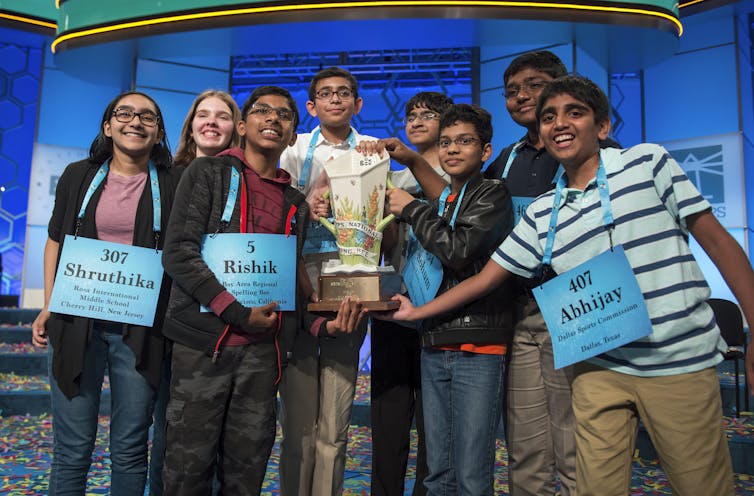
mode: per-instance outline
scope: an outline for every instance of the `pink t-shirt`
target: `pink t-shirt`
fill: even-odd
[[[144,172],[133,176],[123,176],[109,172],[101,196],[96,208],[95,217],[98,239],[110,242],[132,245],[137,207],[145,187],[148,174]]]

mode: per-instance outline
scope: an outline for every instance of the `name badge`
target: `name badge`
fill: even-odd
[[[618,246],[574,268],[535,288],[533,292],[551,335],[554,354],[555,369],[576,363],[614,349],[648,335],[653,331],[644,299],[635,276],[622,247]]]
[[[406,255],[406,263],[401,273],[404,282],[412,302],[416,306],[421,306],[434,298],[437,294],[443,278],[443,270],[441,262],[437,257],[425,250],[415,237],[412,229],[409,233]]]
[[[287,236],[280,234],[243,233],[222,233],[214,235],[204,235],[201,251],[202,258],[221,284],[245,307],[259,307],[274,301],[278,302],[278,309],[282,311],[295,310],[296,283],[296,236]],[[209,308],[201,307],[202,312],[209,312]]]
[[[302,250],[302,254],[305,255],[320,253],[337,252],[338,248],[334,237],[332,233],[320,223],[315,221],[311,221],[307,227],[307,235]]]
[[[62,250],[49,306],[51,312],[151,327],[153,324],[163,276],[160,251],[153,249],[67,235]]]
[[[534,198],[530,197],[512,196],[511,198],[513,206],[514,220],[514,225],[520,221],[529,205],[533,202]]]

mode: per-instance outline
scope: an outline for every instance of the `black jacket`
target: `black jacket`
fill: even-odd
[[[59,387],[68,398],[78,395],[85,350],[91,336],[92,319],[71,315],[53,313],[47,325],[48,335],[53,348],[52,373]],[[63,248],[65,236],[75,232],[77,216],[85,194],[100,166],[87,160],[69,164],[59,179],[56,188],[55,204],[48,228],[49,239],[59,242],[58,261]],[[148,381],[152,387],[157,388],[160,382],[161,366],[168,344],[161,333],[170,287],[170,280],[166,275],[163,279],[153,327],[123,324],[123,341],[133,350],[136,360],[136,368]],[[142,247],[155,247],[155,238],[152,225],[153,213],[150,181],[147,181],[137,207],[133,244]],[[158,180],[160,184],[161,206],[161,225],[164,234],[182,168],[158,168]],[[97,239],[95,213],[105,182],[103,182],[92,196],[79,229],[79,236]],[[157,248],[162,248],[164,235],[158,239]]]
[[[227,156],[203,157],[194,160],[188,167],[178,187],[175,207],[170,218],[163,255],[164,268],[174,281],[163,331],[165,336],[184,345],[212,355],[227,324],[242,328],[248,319],[249,309],[234,301],[223,313],[221,318],[210,312],[199,312],[199,304],[209,307],[210,302],[225,289],[200,256],[203,235],[218,232],[240,233],[240,207],[241,197],[239,193],[229,225],[221,226],[221,219],[228,196],[231,167],[235,167],[244,181],[243,170],[245,166],[237,157]],[[284,209],[279,233],[285,232],[286,222],[291,222],[291,232],[297,236],[297,253],[299,257],[303,245],[309,212],[305,197],[293,187],[287,186],[284,191]],[[291,348],[296,333],[301,326],[304,315],[311,321],[314,317],[303,311],[304,297],[298,293],[296,312],[283,312],[278,337],[282,362]],[[293,216],[289,218],[289,212],[294,212]]]
[[[452,230],[449,223],[455,208],[455,202],[447,207],[444,215],[438,216],[438,201],[426,203],[416,200],[408,204],[404,209],[401,217],[411,225],[418,240],[426,250],[438,257],[443,266],[443,278],[438,294],[443,293],[463,280],[479,272],[488,261],[491,255],[513,228],[512,205],[510,195],[501,181],[484,179],[479,173],[470,179],[456,217],[455,225]],[[504,283],[489,294],[462,308],[441,314],[422,323],[422,346],[431,346],[469,343],[480,344],[502,344],[508,342],[513,330],[512,294],[510,283]]]

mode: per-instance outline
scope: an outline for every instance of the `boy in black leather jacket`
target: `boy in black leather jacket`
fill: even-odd
[[[424,483],[430,494],[460,493],[484,495],[494,495],[493,476],[497,428],[501,412],[501,399],[505,349],[513,328],[511,288],[505,285],[462,309],[448,312],[423,322],[421,328],[422,351],[421,360],[423,398],[425,411],[433,413],[425,418],[428,473]],[[430,292],[441,293],[480,271],[486,259],[513,227],[512,200],[502,181],[483,179],[480,168],[492,153],[491,141],[492,131],[490,114],[476,105],[457,104],[441,116],[439,146],[440,164],[452,181],[437,201],[425,204],[399,188],[388,191],[390,211],[411,225],[413,234],[421,247],[434,257],[436,270],[427,269],[425,280],[429,281]]]

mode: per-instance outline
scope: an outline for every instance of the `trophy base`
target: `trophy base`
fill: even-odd
[[[374,312],[395,310],[399,308],[400,302],[389,300],[387,301],[362,301],[364,308]],[[337,312],[340,307],[340,301],[331,302],[329,301],[319,301],[321,302],[309,303],[307,309],[312,312]]]
[[[319,291],[320,301],[315,303],[309,303],[307,308],[311,311],[332,311],[336,312],[339,308],[342,300],[347,296],[354,296],[360,299],[366,309],[372,311],[385,311],[399,308],[399,303],[389,299],[394,295],[401,292],[401,275],[393,271],[389,273],[376,273],[326,274],[319,276]]]

